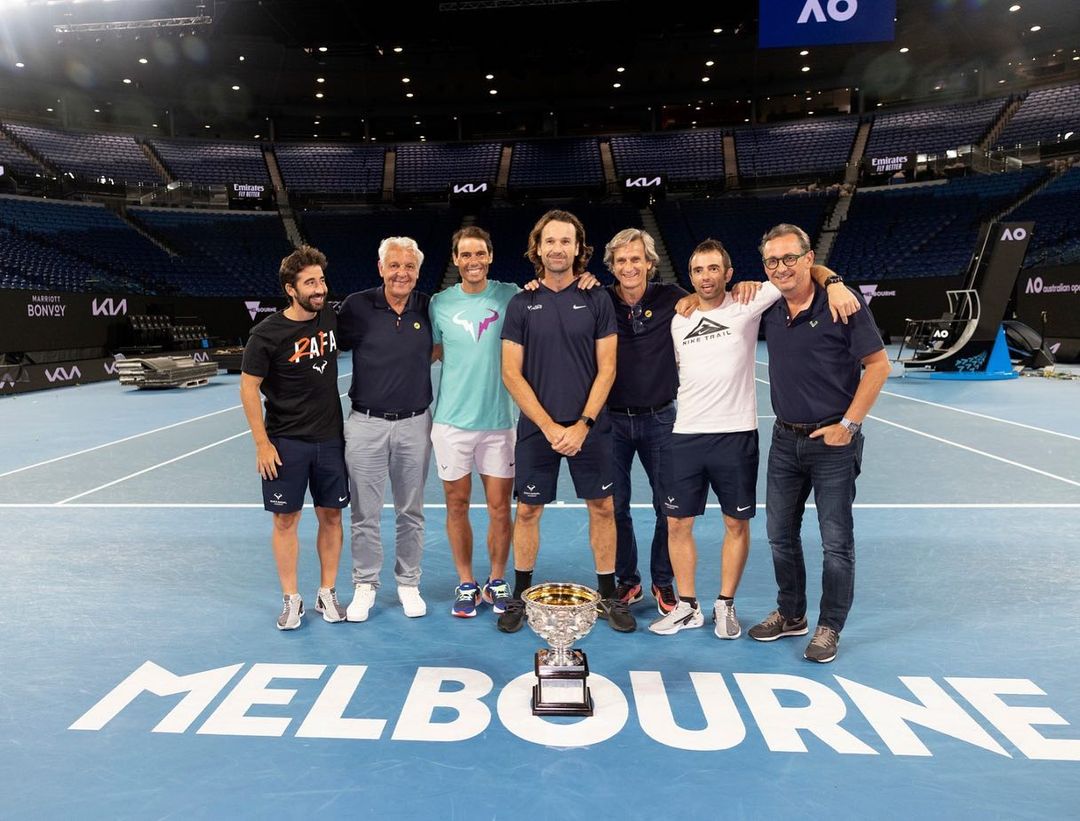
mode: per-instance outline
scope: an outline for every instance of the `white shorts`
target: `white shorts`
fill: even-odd
[[[431,435],[438,476],[442,481],[456,481],[471,473],[474,467],[479,474],[500,478],[510,478],[514,477],[515,428],[497,430],[467,430],[440,423],[433,423]]]

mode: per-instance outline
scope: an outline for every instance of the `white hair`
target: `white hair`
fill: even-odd
[[[424,255],[417,243],[412,237],[388,237],[381,240],[378,250],[378,256],[380,264],[385,264],[386,260],[386,255],[390,247],[398,247],[404,250],[413,252],[417,258],[417,269],[421,267],[424,259]]]

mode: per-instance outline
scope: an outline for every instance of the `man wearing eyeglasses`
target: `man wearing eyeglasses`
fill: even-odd
[[[714,608],[715,635],[722,639],[737,639],[742,631],[736,613],[734,599],[749,552],[749,521],[755,514],[759,455],[754,367],[760,316],[781,297],[774,286],[739,283],[745,294],[725,291],[734,273],[728,252],[720,242],[709,238],[698,245],[690,259],[689,272],[695,291],[696,310],[687,315],[680,312],[669,325],[678,367],[678,409],[665,466],[662,504],[668,518],[669,550],[679,595],[676,607],[650,624],[650,631],[664,636],[705,624],[696,594],[695,577],[697,550],[693,534],[694,519],[704,514],[710,485],[720,502],[724,525],[720,589]],[[852,293],[840,283],[829,285],[834,318],[842,322],[860,306]],[[822,282],[836,278],[828,269],[818,267],[813,274]]]
[[[658,259],[653,236],[642,230],[630,227],[619,232],[606,244],[604,262],[617,281],[607,289],[614,305],[618,333],[616,375],[607,403],[612,426],[615,465],[614,508],[617,541],[616,554],[617,598],[629,605],[642,601],[643,593],[638,564],[638,549],[630,507],[632,463],[636,452],[649,481],[656,518],[651,540],[650,565],[651,590],[660,615],[670,612],[677,604],[672,583],[673,575],[669,557],[667,520],[662,507],[660,482],[675,414],[674,401],[679,383],[670,331],[676,303],[688,293],[676,284],[654,281]]]
[[[780,223],[763,236],[760,247],[766,275],[783,297],[762,315],[769,355],[769,376],[772,404],[776,415],[767,470],[767,527],[778,587],[777,608],[748,632],[752,638],[764,642],[808,633],[805,565],[800,534],[806,500],[813,488],[823,548],[822,592],[816,630],[803,655],[809,660],[824,663],[833,661],[853,598],[855,565],[853,518],[856,479],[861,469],[863,442],[861,427],[889,374],[890,365],[870,309],[860,310],[843,326],[830,322],[823,290],[812,281],[810,271],[815,259],[807,233],[797,226]]]

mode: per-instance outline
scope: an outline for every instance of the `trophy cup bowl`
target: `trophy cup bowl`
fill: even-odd
[[[566,715],[589,716],[593,715],[593,702],[587,685],[588,665],[585,652],[571,647],[592,629],[597,617],[596,606],[601,598],[596,591],[579,584],[546,582],[529,588],[522,594],[529,626],[550,645],[550,649],[540,649],[535,656],[535,672],[538,680],[533,689],[532,709],[533,715]]]

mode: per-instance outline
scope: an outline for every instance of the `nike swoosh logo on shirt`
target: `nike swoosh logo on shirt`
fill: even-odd
[[[751,505],[746,505],[748,506],[738,506],[736,511],[741,512],[750,509]]]
[[[343,502],[347,500],[349,498],[346,496],[342,496],[344,497],[339,497],[338,501],[341,502]]]
[[[612,487],[613,483],[609,483],[602,486],[601,490],[605,490],[611,487]]]
[[[587,306],[581,305],[573,305],[573,309],[576,310],[585,308]]]

